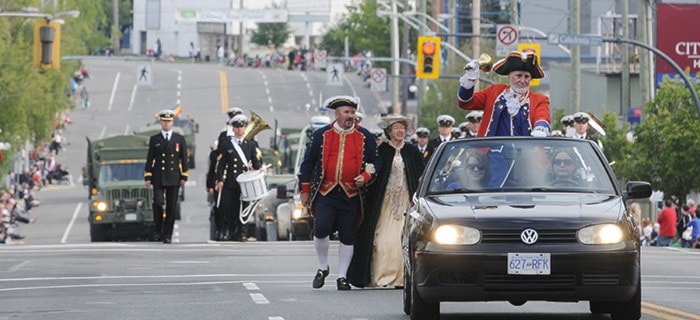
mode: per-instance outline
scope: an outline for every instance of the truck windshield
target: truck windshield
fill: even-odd
[[[99,177],[99,184],[102,185],[106,183],[124,181],[142,181],[144,178],[144,163],[132,163],[128,164],[115,163],[111,164],[101,165]]]

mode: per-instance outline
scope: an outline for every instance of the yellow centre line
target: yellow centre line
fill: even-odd
[[[228,103],[228,86],[226,73],[222,71],[219,71],[220,83],[221,106],[222,114],[226,114],[228,110],[229,101]]]
[[[642,307],[647,307],[642,309],[642,312],[650,315],[669,320],[674,320],[679,319],[677,320],[687,319],[700,320],[700,315],[694,314],[689,313],[659,305],[654,304],[647,302],[642,302]],[[677,315],[682,317],[679,317],[668,315],[655,311],[647,309],[646,308],[650,308],[656,309],[664,312]]]

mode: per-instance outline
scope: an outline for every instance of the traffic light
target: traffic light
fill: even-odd
[[[440,71],[441,43],[441,39],[438,37],[418,36],[417,56],[416,77],[424,79],[438,79]]]
[[[61,30],[61,25],[59,22],[42,20],[37,20],[34,27],[33,60],[34,67],[43,69],[54,68],[60,68],[60,52]]]

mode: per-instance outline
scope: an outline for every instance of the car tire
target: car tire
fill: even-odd
[[[403,310],[406,315],[410,315],[411,313],[411,293],[412,287],[410,279],[410,275],[408,271],[408,268],[404,267],[404,276],[403,299]]]
[[[589,309],[592,314],[607,314],[611,313],[612,309],[611,304],[610,302],[600,301],[589,301]]]
[[[641,281],[639,281],[635,293],[631,299],[625,302],[620,303],[612,306],[611,318],[615,320],[637,320],[641,318]]]
[[[440,303],[430,303],[422,299],[420,295],[417,291],[417,284],[412,274],[410,287],[411,289],[410,296],[411,300],[410,307],[410,320],[434,320],[440,318]],[[403,287],[406,288],[406,285]]]

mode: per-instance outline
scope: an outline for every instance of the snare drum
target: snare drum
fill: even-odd
[[[254,201],[262,198],[266,194],[267,190],[265,179],[265,173],[261,171],[249,171],[239,175],[236,179],[240,186],[241,190],[241,201]]]

